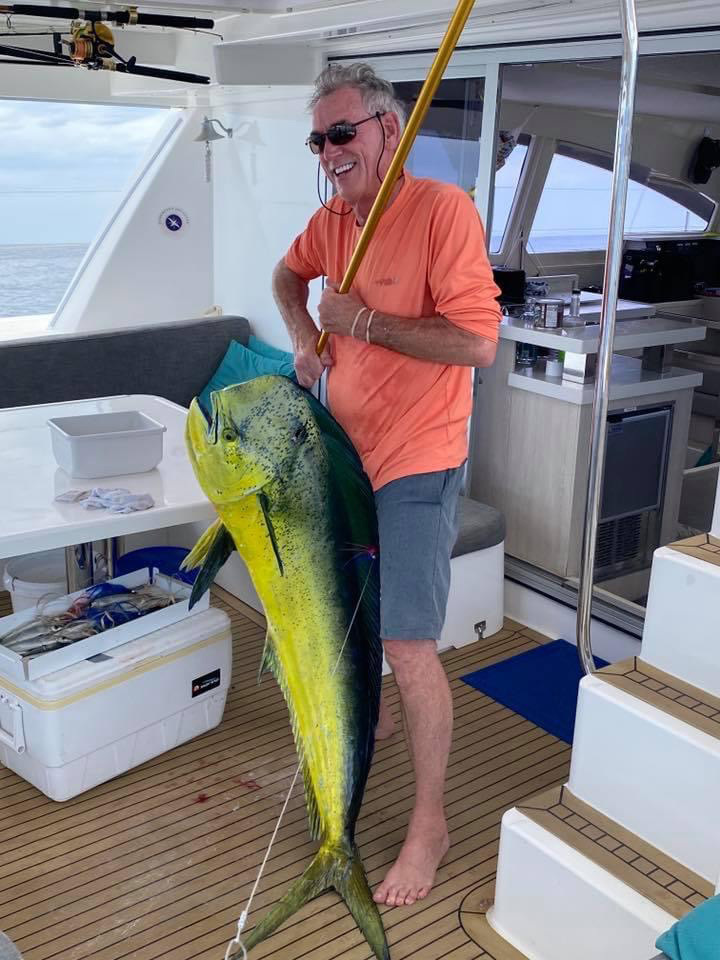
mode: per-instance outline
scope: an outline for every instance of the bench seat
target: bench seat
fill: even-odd
[[[247,319],[237,316],[221,316],[158,324],[154,326],[67,335],[60,334],[3,343],[0,349],[3,375],[0,379],[0,408],[131,394],[159,396],[185,407],[201,392],[221,361],[232,338],[246,345],[251,331]]]
[[[459,527],[458,536],[451,556],[456,557],[476,551],[493,547],[503,542],[505,538],[505,520],[503,514],[494,508],[483,503],[461,496],[459,500]]]
[[[490,506],[462,496],[459,502],[459,530],[451,561],[451,583],[445,624],[439,645],[440,650],[462,646],[474,642],[480,637],[488,637],[502,629],[504,617],[504,554],[505,520],[502,513]]]

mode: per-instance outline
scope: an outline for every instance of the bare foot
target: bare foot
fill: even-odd
[[[381,695],[380,709],[378,721],[375,732],[375,740],[384,740],[393,736],[397,729],[397,724],[385,700],[384,695]]]
[[[410,905],[425,898],[431,890],[437,869],[449,848],[449,838],[445,820],[422,823],[411,823],[408,835],[397,859],[374,894],[375,902],[392,906]]]

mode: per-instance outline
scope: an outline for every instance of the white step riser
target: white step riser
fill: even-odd
[[[720,567],[668,548],[659,548],[654,555],[641,652],[642,659],[664,671],[720,698]]]
[[[718,479],[718,484],[716,494],[714,510],[712,525],[710,533],[715,537],[720,538],[720,473]]]
[[[569,786],[575,795],[713,883],[717,881],[720,856],[720,741],[593,677],[585,677],[580,686]]]
[[[674,923],[674,918],[514,809],[503,816],[495,900],[495,904],[487,918],[496,931],[531,960],[647,960],[657,954],[654,944],[657,937]]]

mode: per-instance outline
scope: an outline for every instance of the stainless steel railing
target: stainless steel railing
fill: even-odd
[[[600,339],[593,402],[590,452],[585,521],[583,535],[577,616],[577,647],[582,668],[587,675],[595,671],[591,640],[591,615],[597,530],[600,509],[606,445],[606,425],[609,401],[609,384],[621,263],[626,203],[632,148],[632,130],[638,59],[638,37],[635,0],[620,0],[623,43],[622,74],[616,133],[607,254],[605,264],[600,324]]]

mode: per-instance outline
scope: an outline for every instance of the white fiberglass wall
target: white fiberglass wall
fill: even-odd
[[[199,316],[213,304],[213,252],[211,186],[205,182],[204,145],[193,141],[201,126],[203,111],[185,110],[170,112],[166,126],[161,131],[142,162],[125,196],[96,237],[57,311],[52,326],[56,332],[114,329],[175,321]]]
[[[232,140],[224,139],[213,143],[215,270],[215,302],[227,313],[240,314],[249,318],[254,334],[275,346],[289,350],[289,340],[271,294],[271,276],[273,268],[319,205],[316,190],[317,161],[304,144],[312,123],[305,107],[311,92],[310,86],[292,86],[238,87],[236,103],[215,109],[213,115],[235,131]],[[312,284],[311,313],[317,300],[319,280]]]

